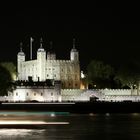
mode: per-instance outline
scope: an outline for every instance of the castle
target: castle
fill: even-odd
[[[47,79],[53,79],[59,81],[61,81],[61,85],[62,89],[79,89],[80,87],[80,72],[79,57],[79,53],[75,47],[75,39],[73,42],[73,47],[70,52],[70,60],[57,60],[55,52],[51,50],[46,53],[45,49],[43,47],[43,42],[41,38],[40,42],[40,46],[37,51],[37,59],[35,60],[33,60],[25,61],[25,54],[22,50],[22,45],[20,51],[17,55],[17,64],[18,80],[23,81],[28,81],[30,77],[34,82],[37,81],[44,81]]]
[[[7,100],[12,101],[30,101],[34,100],[41,101],[48,101],[46,102],[55,101],[62,101],[62,94],[61,94],[63,89],[72,89],[79,90],[80,88],[80,70],[79,57],[79,53],[75,47],[75,40],[73,40],[73,46],[70,52],[70,60],[58,60],[55,53],[52,49],[46,53],[45,49],[43,47],[43,42],[41,38],[40,41],[40,46],[37,51],[37,58],[36,60],[32,60],[32,43],[33,39],[31,38],[30,42],[31,54],[30,60],[26,61],[25,58],[25,54],[22,49],[22,43],[20,46],[20,52],[18,52],[17,57],[17,80],[15,81],[16,87],[16,88],[13,92],[9,92],[8,95]]]
[[[140,97],[137,91],[138,90],[133,90],[133,94],[131,93],[131,89],[90,89],[90,90],[85,88],[84,84],[82,84],[82,80],[83,75],[80,76],[80,74],[79,53],[75,47],[75,39],[73,42],[73,46],[70,52],[70,60],[58,60],[57,61],[55,52],[51,50],[46,53],[45,49],[43,47],[43,43],[41,38],[40,42],[40,46],[37,51],[37,58],[36,60],[32,60],[32,52],[31,55],[31,60],[27,61],[25,59],[25,54],[22,50],[22,43],[21,46],[20,51],[17,55],[17,70],[18,74],[17,79],[15,82],[16,86],[16,89],[12,92],[8,91],[8,96],[4,96],[0,97],[1,102],[2,101],[8,101],[12,102],[21,101],[29,101],[52,102],[56,102],[81,101],[89,101],[92,99],[97,98],[102,101],[123,101],[125,100],[140,101]],[[31,51],[32,49],[32,39],[31,41]]]

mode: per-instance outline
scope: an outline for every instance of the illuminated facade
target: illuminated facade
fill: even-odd
[[[37,51],[37,58],[36,60],[32,60],[26,61],[25,58],[25,54],[22,50],[22,47],[21,49],[17,56],[17,64],[18,80],[21,81],[28,81],[30,77],[33,81],[44,81],[47,79],[52,79],[61,81],[62,87],[64,89],[79,89],[80,87],[80,72],[79,57],[79,53],[76,49],[75,47],[75,43],[73,43],[73,48],[71,49],[70,56],[70,60],[58,60],[56,59],[56,55],[52,50],[46,53],[45,48],[44,50],[42,43],[42,39],[40,42],[40,47]]]
[[[70,60],[57,60],[56,58],[56,54],[52,51],[47,52],[47,56],[45,50],[42,45],[42,40],[40,43],[40,47],[37,52],[37,58],[38,59],[34,60],[25,61],[25,54],[22,50],[22,47],[21,49],[17,56],[17,67],[18,77],[16,83],[16,88],[13,92],[9,92],[7,97],[0,97],[0,100],[17,101],[35,101],[48,102],[65,101],[63,102],[72,101],[90,101],[90,99],[96,97],[100,100],[107,101],[121,101],[126,100],[139,101],[140,97],[137,91],[138,90],[134,90],[132,96],[131,90],[117,89],[116,90],[110,89],[95,89],[89,90],[87,89],[87,85],[85,80],[85,76],[81,70],[81,77],[80,75],[79,54],[77,50],[75,48],[75,43],[73,43],[73,47],[70,53]],[[48,85],[48,81],[52,82]]]
[[[9,101],[15,101],[13,102],[20,101],[33,101],[48,102],[53,101],[53,102],[57,101],[61,102],[61,83],[60,81],[48,80],[44,81],[46,82],[39,82],[27,81],[29,82],[17,81],[15,82],[16,86],[16,90],[12,91],[14,92],[9,92],[9,97],[8,95]]]
[[[51,50],[46,53],[45,49],[43,47],[42,38],[40,41],[40,46],[38,50],[37,51],[37,58],[36,60],[32,60],[32,51],[31,54],[31,60],[26,61],[25,58],[25,54],[22,50],[22,43],[21,46],[20,51],[17,55],[17,73],[18,73],[17,77],[17,81],[15,81],[16,87],[16,88],[13,92],[9,92],[8,95],[7,99],[10,101],[31,101],[35,100],[43,102],[46,101],[48,102],[53,101],[57,101],[61,102],[62,98],[61,90],[64,89],[80,89],[80,70],[79,57],[79,53],[75,47],[75,39],[73,42],[73,47],[70,52],[70,60],[57,60],[55,52]],[[47,81],[51,81],[51,86],[47,86]],[[30,45],[31,47],[31,51],[32,49],[32,41]]]

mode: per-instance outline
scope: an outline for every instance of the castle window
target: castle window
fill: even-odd
[[[34,96],[36,96],[36,93],[34,93]]]
[[[56,74],[54,74],[54,77],[56,77]]]
[[[63,68],[62,71],[63,73]]]
[[[29,96],[28,91],[26,95],[28,96],[28,94]]]
[[[16,93],[16,96],[18,96],[18,93]]]
[[[43,96],[43,93],[41,93],[41,96]]]
[[[77,84],[75,84],[75,87],[77,87]]]
[[[53,96],[53,93],[51,93],[51,96]]]
[[[48,77],[49,77],[48,73],[47,76]]]

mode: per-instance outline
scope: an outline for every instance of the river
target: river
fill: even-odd
[[[97,140],[121,140],[119,139],[128,140],[139,140],[140,138],[140,114],[136,113],[128,114],[111,114],[107,113],[103,114],[95,114],[91,113],[87,114],[71,114],[68,112],[40,112],[12,111],[13,112],[7,111],[1,111],[0,114],[0,140],[92,140],[90,139]],[[10,125],[11,127],[9,128],[6,126]],[[28,127],[28,123],[30,126],[32,127]],[[25,123],[26,125],[23,124]]]

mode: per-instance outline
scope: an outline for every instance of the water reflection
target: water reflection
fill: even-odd
[[[1,113],[0,111],[0,116],[6,116],[10,115],[21,116],[25,115],[28,116],[33,115],[37,116],[44,115],[52,116],[53,114],[53,116],[56,115],[69,115],[69,112],[33,112],[19,111],[2,111]]]
[[[53,114],[46,112],[18,112],[18,115],[14,114],[13,112],[1,112],[0,119],[0,121],[6,121],[10,120],[15,121],[39,122],[48,123],[55,122],[59,123],[64,122],[69,122],[69,125],[59,124],[48,124],[44,127],[42,128],[39,124],[39,127],[34,128],[34,125],[30,128],[23,129],[23,126],[19,129],[13,128],[7,129],[1,128],[0,131],[0,139],[5,140],[31,140],[33,139],[38,140],[36,139],[45,140],[84,140],[88,139],[101,140],[105,139],[110,140],[127,139],[127,140],[131,139],[135,140],[140,139],[140,115],[139,113],[125,114],[113,114],[109,113],[103,114],[95,114],[91,112],[92,113],[86,114],[72,114],[64,113],[63,115],[60,113],[56,114],[58,113],[53,112]],[[3,115],[4,113],[8,115],[5,116]]]
[[[31,126],[32,124],[32,127],[36,125],[36,126],[47,125],[55,125],[53,124],[60,125],[69,124],[69,122],[56,121],[52,121],[54,120],[50,118],[54,117],[53,118],[57,116],[61,116],[62,114],[64,115],[68,114],[65,112],[66,113],[61,112],[57,113],[58,112],[0,112],[0,127],[8,127],[9,124],[11,128],[13,124],[13,127],[21,125],[24,125],[25,128],[25,125],[29,125]]]
[[[27,139],[25,140],[29,139],[27,140],[32,139],[37,139],[42,138],[42,140],[45,139],[44,135],[42,134],[46,131],[44,129],[40,130],[37,130],[37,131],[33,129],[0,129],[0,139],[7,140],[14,140],[12,139],[17,140],[15,139],[20,140],[18,139],[22,140]],[[32,138],[31,136],[32,134]]]

